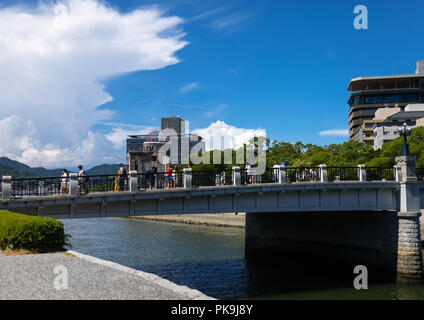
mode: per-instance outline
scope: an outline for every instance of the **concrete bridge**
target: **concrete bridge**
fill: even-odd
[[[116,217],[150,215],[246,212],[246,257],[292,253],[306,255],[317,255],[386,270],[402,282],[423,282],[420,223],[421,211],[424,207],[424,183],[417,180],[413,156],[398,157],[398,165],[393,169],[393,181],[367,181],[366,169],[363,165],[355,169],[358,178],[354,181],[328,181],[330,168],[320,165],[318,181],[289,183],[289,168],[279,166],[272,169],[272,183],[259,183],[242,185],[243,174],[237,166],[232,169],[231,185],[193,188],[193,178],[191,169],[184,169],[182,187],[177,189],[140,191],[140,180],[134,172],[130,173],[127,192],[100,192],[78,195],[78,176],[72,175],[69,182],[69,194],[54,196],[11,198],[11,177],[3,177],[2,184],[3,198],[0,203],[0,209],[9,210],[26,214],[52,217],[62,219],[71,218]]]

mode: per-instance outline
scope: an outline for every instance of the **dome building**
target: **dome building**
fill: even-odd
[[[184,164],[188,163],[189,156],[193,147],[196,146],[196,152],[204,152],[205,148],[205,144],[200,136],[193,134],[185,134],[185,121],[178,117],[161,118],[161,131],[154,131],[146,135],[134,135],[128,136],[127,143],[127,169],[131,171],[136,171],[140,173],[146,172],[152,168],[157,168],[157,172],[165,172],[170,164]],[[160,149],[168,143],[166,155],[164,159],[160,159]],[[169,133],[171,129],[173,134]]]

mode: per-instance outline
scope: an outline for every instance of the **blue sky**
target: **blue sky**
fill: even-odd
[[[327,144],[345,141],[347,137],[324,137],[317,135],[321,131],[336,129],[346,129],[348,125],[347,86],[351,78],[362,76],[414,73],[416,60],[424,58],[424,44],[422,40],[422,23],[424,16],[424,2],[407,0],[401,4],[397,1],[280,1],[203,1],[199,0],[163,1],[111,1],[112,5],[117,6],[122,10],[130,10],[141,5],[156,4],[167,10],[167,14],[176,15],[186,20],[182,27],[190,44],[176,53],[181,63],[159,70],[148,72],[143,71],[108,81],[107,88],[116,99],[105,106],[120,111],[120,121],[145,124],[157,124],[160,116],[178,115],[190,120],[192,128],[204,127],[217,120],[242,128],[264,128],[271,139]],[[368,30],[356,30],[353,26],[354,15],[353,10],[357,4],[367,5],[370,24]],[[180,95],[179,90],[189,84],[197,84],[192,91]]]
[[[82,162],[87,165],[125,161],[125,138],[128,133],[146,133],[159,127],[161,117],[177,115],[190,122],[190,129],[205,132],[219,130],[239,140],[260,129],[265,130],[271,140],[311,143],[323,145],[347,141],[347,136],[320,136],[321,131],[348,129],[347,87],[352,77],[414,73],[416,61],[424,58],[422,27],[424,2],[416,0],[396,1],[371,0],[367,1],[334,0],[301,2],[276,0],[260,1],[235,0],[227,1],[182,0],[62,0],[58,1],[2,0],[0,6],[0,93],[3,98],[0,102],[0,154],[34,166],[54,167]],[[356,5],[365,5],[368,9],[368,30],[356,30],[353,25]]]

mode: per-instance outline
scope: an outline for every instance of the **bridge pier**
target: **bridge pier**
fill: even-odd
[[[417,213],[415,216],[399,214],[398,250],[397,253],[397,282],[402,283],[410,283],[414,284],[423,282],[423,263],[421,243],[420,220],[421,213]]]
[[[316,267],[321,268],[325,265],[330,276],[342,273],[343,279],[350,280],[355,266],[360,265],[365,265],[374,277],[369,280],[374,281],[376,276],[383,280],[396,281],[397,276],[399,220],[396,212],[370,212],[306,212],[246,213],[245,257],[249,261],[268,261],[272,263],[292,263],[302,265],[307,264],[312,270]]]

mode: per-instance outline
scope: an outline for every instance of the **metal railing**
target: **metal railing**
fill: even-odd
[[[328,180],[329,182],[338,181],[357,181],[359,180],[358,167],[329,167],[327,168]]]
[[[366,172],[366,177],[367,181],[381,181],[385,180],[388,181],[392,181],[396,180],[394,167],[367,167],[365,168]]]
[[[127,179],[124,177],[120,177],[117,175],[93,175],[87,176],[78,177],[78,190],[80,194],[100,192],[123,191],[127,190]]]
[[[207,171],[192,171],[192,183],[193,187],[216,186],[233,185],[233,170],[209,170]]]
[[[321,171],[319,167],[287,167],[286,169],[287,181],[288,183],[301,182],[316,182],[320,181]]]
[[[67,178],[57,177],[52,177],[50,178],[27,178],[11,179],[11,197],[15,199],[24,197],[39,196],[47,196],[60,195],[62,192],[65,193],[65,187],[68,181]]]
[[[266,168],[264,173],[260,173],[260,170],[256,167],[255,167],[247,169],[245,168],[241,170],[240,169],[241,179],[241,183],[245,185],[251,184],[268,183],[278,183],[279,181],[279,168]]]
[[[141,190],[156,189],[160,189],[183,188],[183,172],[177,171],[179,172],[175,172],[169,173],[168,172],[142,173],[137,174],[138,189]]]

